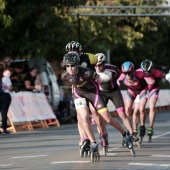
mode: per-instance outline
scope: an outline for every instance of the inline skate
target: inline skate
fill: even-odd
[[[92,143],[91,146],[90,150],[91,154],[91,161],[94,162],[95,160],[95,162],[100,160],[100,155],[98,151],[98,144],[96,143]]]
[[[142,144],[144,137],[146,133],[146,129],[145,126],[140,126],[140,146]]]
[[[123,135],[123,138],[126,145],[130,151],[130,152],[135,158],[136,154],[133,147],[133,140],[131,135],[130,137],[130,134],[127,130],[125,135]]]
[[[148,128],[147,134],[148,136],[148,143],[151,143],[152,139],[152,135],[154,134],[153,128]]]
[[[137,137],[138,132],[135,128],[133,131],[132,137],[135,144],[136,143],[139,148],[141,148],[138,136]]]
[[[103,147],[103,151],[105,156],[107,155],[108,149],[108,134],[107,133],[104,135],[100,135],[101,146]]]
[[[88,139],[86,139],[81,142],[79,142],[80,150],[80,157],[86,157],[90,156],[90,140]]]

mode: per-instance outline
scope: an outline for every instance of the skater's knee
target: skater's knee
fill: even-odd
[[[128,117],[130,117],[130,115],[127,115],[123,112],[119,113],[118,112],[119,117],[123,120],[124,120]]]
[[[145,109],[144,107],[139,107],[139,109],[140,113],[144,113]]]
[[[107,124],[111,124],[111,118],[106,118],[105,121]]]

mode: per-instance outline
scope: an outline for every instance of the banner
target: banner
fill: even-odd
[[[12,93],[11,95],[12,99],[10,107],[8,112],[13,122],[23,122],[30,121],[43,120],[52,119],[56,119],[56,117],[44,93],[40,93],[24,92],[21,92],[17,93]]]

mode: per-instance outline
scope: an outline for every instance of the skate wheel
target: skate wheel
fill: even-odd
[[[95,153],[95,160],[96,162],[100,160],[100,156],[99,153]]]
[[[144,137],[142,137],[144,136],[140,137],[140,146],[142,144],[143,140]]]
[[[100,161],[100,154],[98,152],[98,161]]]
[[[85,157],[90,157],[90,151],[88,150],[86,151],[84,152],[86,152]]]
[[[126,146],[124,145],[126,144],[124,140],[122,140],[122,146]]]
[[[91,153],[91,161],[94,162],[95,156],[95,154],[93,153]]]
[[[80,149],[80,157],[84,157],[84,150],[82,149]]]
[[[103,146],[103,152],[106,157],[108,150],[107,146],[106,145],[104,148]]]
[[[152,139],[152,136],[150,134],[148,138],[148,143],[151,143]]]
[[[131,154],[135,157],[136,157],[136,154],[133,147],[132,149],[130,149]]]
[[[100,161],[100,154],[96,152],[97,153],[91,153],[91,161],[93,162],[96,161],[94,162]]]

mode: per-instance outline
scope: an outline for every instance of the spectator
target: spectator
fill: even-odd
[[[0,69],[0,82],[1,80],[0,85],[1,85],[0,88],[1,88],[0,93],[0,108],[2,119],[2,125],[0,131],[1,133],[6,134],[10,134],[9,130],[8,132],[7,129],[7,115],[8,111],[11,101],[11,97],[9,93],[12,89],[12,83],[10,81],[10,77],[9,79],[10,74],[9,70],[4,70],[4,68],[1,64]]]
[[[4,68],[2,82],[3,82],[4,92],[11,94],[10,93],[12,92],[13,88],[12,83],[10,78],[11,74],[11,69],[7,68],[5,70]]]
[[[39,84],[35,82],[37,80],[39,71],[37,66],[33,66],[35,67],[32,67],[27,75],[25,76],[24,81],[25,90],[28,91],[33,91],[31,92],[37,91],[41,91],[42,87],[42,85],[40,81]]]
[[[11,78],[10,76],[13,86],[14,87],[16,92],[21,91],[23,87],[23,83],[21,73],[22,73],[24,68],[23,67],[22,65],[16,65],[15,67],[14,65],[13,72],[11,75]]]
[[[10,57],[5,57],[3,61],[1,62],[5,64],[5,68],[10,68],[12,60]]]

